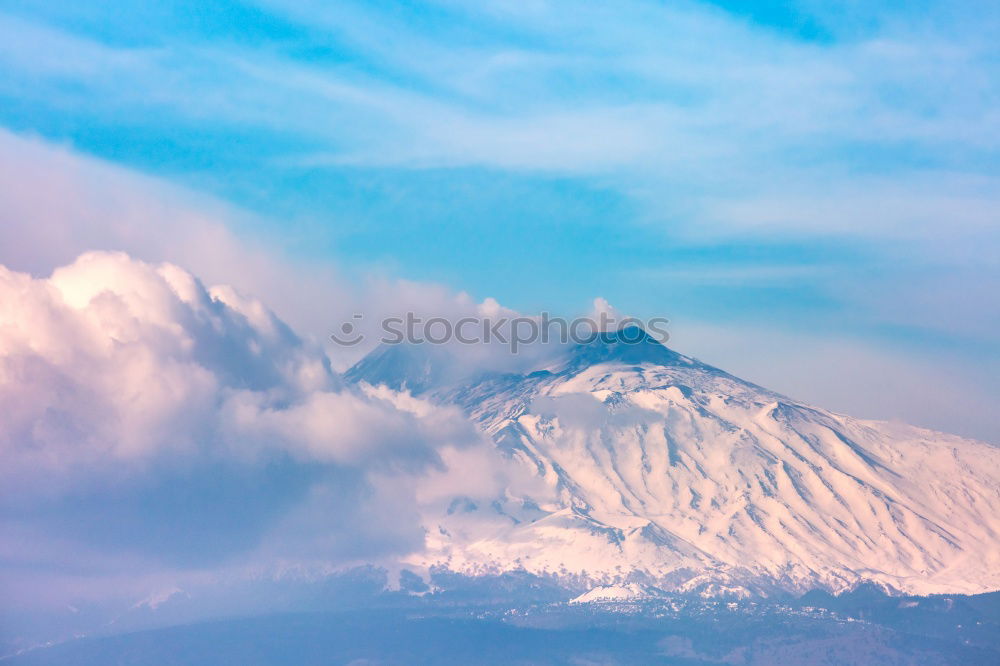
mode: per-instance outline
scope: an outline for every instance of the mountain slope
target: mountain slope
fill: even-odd
[[[644,336],[632,345],[613,332],[568,349],[545,366],[523,374],[458,375],[440,367],[446,357],[404,347],[379,349],[349,372],[349,379],[406,387],[463,407],[506,455],[539,477],[538,491],[509,491],[488,505],[455,502],[446,515],[428,517],[427,550],[417,560],[471,574],[518,569],[605,582],[636,578],[666,589],[730,594],[823,588],[839,592],[866,580],[909,594],[1000,590],[1000,450],[987,444],[903,425],[853,419],[786,398],[677,353]]]

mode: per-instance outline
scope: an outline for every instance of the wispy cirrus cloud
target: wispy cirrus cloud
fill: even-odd
[[[918,16],[908,22],[888,22],[873,34],[820,44],[765,30],[704,5],[633,2],[608,7],[546,3],[530,13],[501,12],[448,3],[407,8],[347,3],[264,3],[263,8],[300,29],[294,36],[264,33],[252,44],[185,34],[124,46],[115,43],[114,19],[101,40],[22,19],[5,19],[6,51],[16,69],[57,77],[68,67],[80,68],[80,83],[101,89],[109,106],[149,101],[224,122],[250,122],[328,142],[354,140],[353,160],[421,166],[465,164],[564,170],[661,167],[718,168],[717,157],[770,161],[776,153],[811,147],[818,153],[798,160],[841,162],[853,141],[871,153],[899,151],[897,143],[980,153],[994,148],[987,130],[995,118],[987,103],[996,95],[996,85],[977,68],[993,52],[984,29],[959,41]],[[613,139],[630,135],[649,147],[623,158]],[[38,42],[67,57],[27,58]],[[573,137],[546,152],[546,137]],[[593,144],[593,160],[579,160],[580,149]],[[355,122],[338,126],[337,117]]]

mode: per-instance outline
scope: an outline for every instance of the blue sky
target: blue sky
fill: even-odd
[[[983,3],[961,2],[510,2],[140,2],[92,3],[9,0],[0,10],[0,126],[251,210],[235,230],[306,262],[330,262],[352,276],[375,272],[444,285],[524,311],[578,312],[599,295],[630,314],[671,317],[679,346],[720,363],[756,355],[757,380],[781,379],[765,370],[794,336],[855,341],[922,365],[918,383],[943,377],[962,390],[943,395],[944,403],[969,393],[1000,399],[995,370],[1000,369],[998,126],[998,11]],[[1000,423],[965,424],[960,413],[927,424],[997,440]],[[913,417],[924,409],[917,403],[865,415]],[[804,379],[775,387],[825,398]],[[768,333],[772,347],[746,350],[739,343]],[[728,331],[729,343],[711,347],[706,329]]]

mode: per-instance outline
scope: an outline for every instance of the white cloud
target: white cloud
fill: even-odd
[[[149,460],[164,452],[236,455],[288,453],[305,461],[355,465],[402,460],[423,464],[435,462],[434,448],[439,444],[460,444],[473,438],[458,412],[444,415],[411,399],[399,410],[392,396],[353,392],[341,387],[322,351],[301,340],[259,301],[239,295],[230,287],[205,288],[194,276],[173,264],[150,265],[120,253],[88,252],[43,280],[0,267],[0,410],[7,416],[0,437],[8,483],[28,473],[52,470],[64,473],[117,460]]]
[[[356,562],[392,562],[424,548],[424,516],[445,510],[454,493],[488,499],[525,473],[501,457],[456,407],[442,406],[380,386],[345,387],[320,348],[298,336],[260,301],[225,286],[209,287],[176,264],[143,262],[120,252],[89,252],[42,278],[0,267],[0,530],[8,537],[0,551],[0,583],[10,603],[47,606],[100,599],[134,603],[137,590],[228,576],[245,577],[287,566],[321,573]],[[22,566],[31,565],[30,586],[17,581]]]
[[[208,287],[177,265],[145,263],[120,252],[91,252],[41,279],[0,266],[0,485],[1,531],[21,535],[0,552],[0,564],[32,563],[37,587],[56,586],[41,596],[67,602],[83,588],[103,598],[136,588],[135,580],[172,572],[180,579],[192,576],[191,566],[209,572],[234,561],[258,567],[286,561],[337,567],[358,558],[370,561],[419,551],[424,540],[418,491],[487,472],[452,466],[469,462],[497,471],[504,465],[457,408],[440,406],[381,387],[359,390],[343,385],[318,347],[299,338],[263,304],[228,287]],[[129,562],[127,571],[108,572],[106,562]],[[0,585],[7,587],[14,568],[0,567]],[[478,485],[477,492],[491,492],[495,486]],[[103,579],[108,589],[92,589]]]

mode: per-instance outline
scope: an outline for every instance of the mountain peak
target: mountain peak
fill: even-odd
[[[558,344],[531,354],[523,354],[515,363],[515,355],[509,353],[477,353],[491,350],[469,350],[456,345],[402,344],[382,344],[346,372],[345,377],[349,382],[365,381],[372,384],[384,384],[396,390],[405,389],[416,394],[491,374],[528,374],[541,368],[557,368],[561,372],[574,373],[596,364],[611,363],[635,366],[644,365],[697,368],[710,371],[715,369],[669,349],[641,327],[631,326],[617,330],[599,332],[572,344]]]
[[[650,364],[666,366],[684,365],[686,366],[697,365],[696,361],[675,352],[664,345],[639,326],[629,326],[621,329],[596,333],[589,338],[573,346],[569,355],[571,367],[581,367],[608,362],[618,362],[628,364]]]

